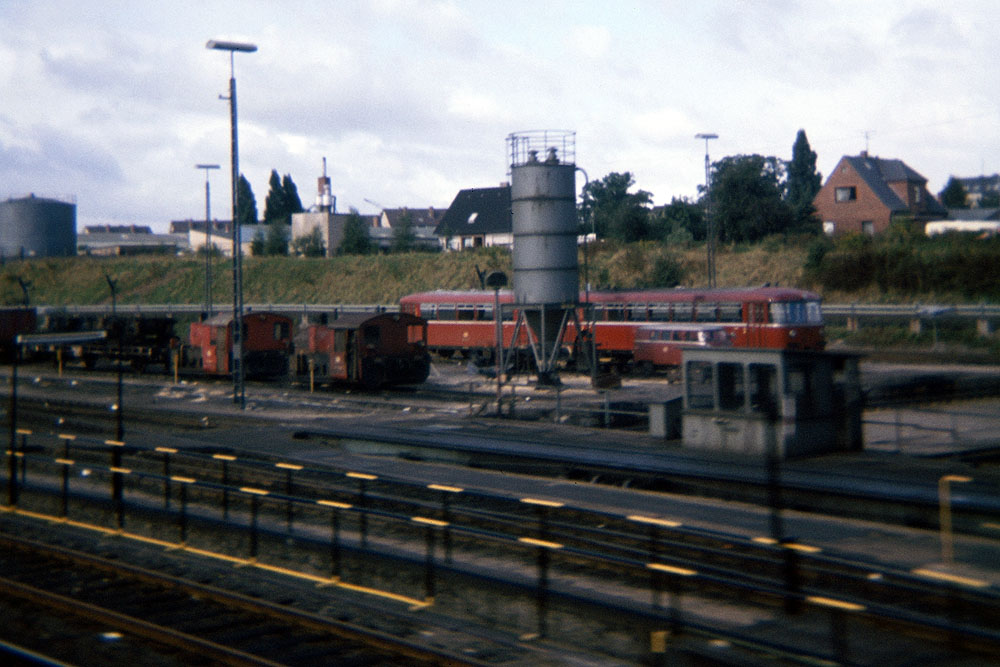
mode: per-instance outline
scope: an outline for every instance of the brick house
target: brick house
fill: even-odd
[[[829,235],[838,235],[851,232],[859,232],[872,235],[884,232],[896,216],[909,215],[918,223],[946,217],[948,211],[926,189],[927,180],[900,160],[871,157],[865,151],[857,156],[843,156],[813,201],[817,214],[823,222],[824,232]]]

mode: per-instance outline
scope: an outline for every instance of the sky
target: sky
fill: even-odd
[[[0,199],[29,194],[76,198],[78,225],[137,224],[163,232],[170,221],[205,217],[205,173],[196,163],[221,164],[211,178],[213,217],[230,218],[229,132],[229,55],[205,48],[210,38],[253,42],[259,51],[236,56],[240,170],[251,182],[262,217],[271,170],[292,176],[305,207],[313,205],[324,156],[339,211],[377,212],[383,208],[447,207],[460,189],[495,186],[509,180],[506,138],[512,133],[543,128],[576,132],[576,163],[594,181],[614,172],[629,172],[658,206],[676,197],[695,198],[704,177],[705,144],[696,133],[719,134],[708,145],[713,162],[724,156],[759,153],[789,160],[798,129],[805,129],[824,180],[843,155],[868,154],[902,160],[927,178],[931,193],[942,191],[948,177],[1000,173],[1000,70],[996,48],[1000,17],[995,0],[843,0],[619,0],[504,0],[291,0],[287,2],[206,0],[0,0]]]

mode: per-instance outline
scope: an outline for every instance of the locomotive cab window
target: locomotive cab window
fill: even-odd
[[[281,341],[287,340],[290,336],[290,325],[286,322],[279,322],[274,324],[274,340]]]
[[[373,325],[368,325],[363,328],[363,338],[365,346],[377,346],[380,341],[380,335],[381,331],[379,326]]]

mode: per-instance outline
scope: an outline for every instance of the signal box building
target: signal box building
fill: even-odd
[[[840,451],[860,450],[862,446],[862,401],[857,354],[760,349],[707,348],[684,351],[683,446],[766,458],[771,452],[780,459]]]
[[[911,215],[918,224],[947,216],[947,209],[927,191],[925,178],[900,160],[872,157],[863,151],[859,156],[843,156],[813,201],[817,214],[823,222],[824,233],[832,236],[853,232],[875,235],[885,231],[896,216]]]

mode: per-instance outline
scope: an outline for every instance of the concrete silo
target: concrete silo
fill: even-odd
[[[513,243],[513,282],[515,301],[519,314],[517,329],[527,331],[541,382],[556,382],[556,365],[567,324],[576,321],[579,290],[577,247],[578,228],[575,201],[575,133],[556,130],[513,133],[507,139],[510,160]]]
[[[76,216],[76,202],[43,197],[37,197],[32,194],[26,197],[10,198],[0,203],[0,253],[6,259],[17,258],[75,256],[77,251]]]

